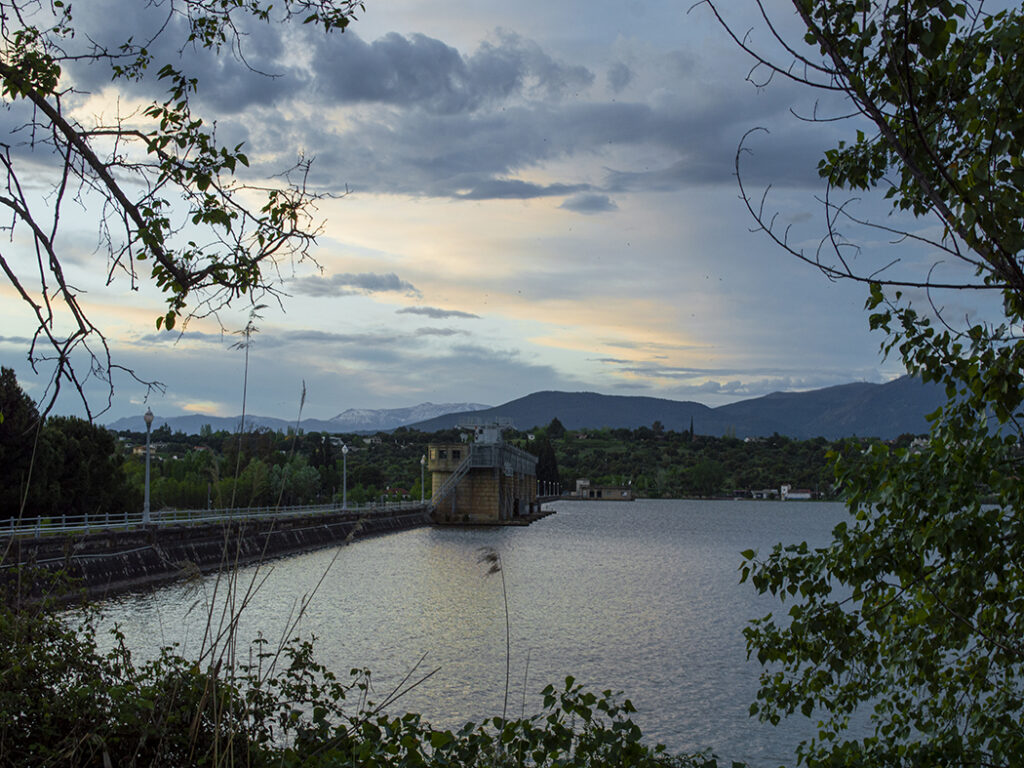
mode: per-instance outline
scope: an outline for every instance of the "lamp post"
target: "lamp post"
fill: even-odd
[[[426,458],[425,454],[421,456],[420,464],[421,466],[421,504],[423,504],[425,499],[425,470]]]
[[[146,454],[145,475],[144,498],[144,504],[142,521],[143,525],[149,525],[150,521],[150,452],[151,426],[155,417],[149,407],[147,411],[144,415],[144,419],[146,426]]]
[[[343,510],[347,510],[347,453],[350,451],[347,445],[343,443],[341,450],[343,457]]]

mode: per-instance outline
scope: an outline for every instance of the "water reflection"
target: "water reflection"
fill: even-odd
[[[247,641],[261,632],[275,641],[305,604],[297,631],[317,637],[318,656],[342,676],[352,667],[372,668],[379,701],[425,653],[424,670],[440,666],[440,672],[398,702],[398,708],[418,711],[435,724],[450,727],[502,713],[505,667],[505,623],[500,580],[478,563],[479,547],[490,546],[500,553],[508,586],[512,653],[511,713],[537,708],[541,688],[570,674],[595,689],[625,690],[640,710],[638,718],[646,734],[676,750],[713,749],[724,756],[766,765],[786,761],[799,737],[809,732],[806,722],[771,730],[746,716],[756,691],[758,666],[747,662],[741,630],[747,619],[770,612],[774,605],[738,582],[739,551],[753,547],[765,552],[777,541],[822,543],[843,513],[841,505],[767,502],[638,501],[630,504],[565,502],[555,506],[559,513],[527,528],[424,528],[364,540],[343,548],[287,558],[239,571],[239,583],[266,578],[239,621],[239,636]],[[207,576],[194,591],[181,584],[112,599],[105,606],[107,621],[119,623],[137,657],[152,656],[161,645],[179,641],[188,653],[198,653],[209,609],[216,611],[215,580]]]

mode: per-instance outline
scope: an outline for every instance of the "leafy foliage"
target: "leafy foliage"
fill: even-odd
[[[839,186],[864,190],[881,184],[891,169],[899,176],[885,192],[896,207],[920,215],[936,213],[948,227],[949,244],[961,259],[969,260],[1000,284],[1024,289],[1024,277],[1016,257],[1024,246],[1024,224],[1019,217],[1024,176],[1021,148],[1024,144],[1024,121],[1017,106],[1024,92],[1024,48],[1024,19],[1018,9],[986,13],[981,3],[905,1],[886,5],[858,2],[796,4],[808,30],[807,37],[833,65],[835,83],[853,98],[879,130],[873,137],[859,132],[854,142],[829,151],[819,167],[822,176]]]
[[[13,370],[3,366],[0,371],[0,470],[4,475],[4,482],[0,483],[0,509],[10,514],[18,511],[23,503],[25,486],[30,480],[32,465],[32,456],[36,433],[40,425],[40,418],[34,403],[18,384]]]
[[[539,452],[538,478],[572,489],[577,477],[586,477],[599,484],[632,484],[635,491],[650,497],[710,496],[738,489],[777,488],[782,482],[830,496],[834,482],[826,457],[827,450],[841,445],[820,439],[801,441],[778,436],[747,442],[731,438],[717,438],[667,431],[656,439],[649,429],[590,430],[584,440],[568,433],[557,441],[542,432],[531,442],[520,432],[507,436],[515,445]],[[237,505],[274,505],[279,497],[296,504],[341,497],[343,474],[340,450],[326,448],[332,438],[318,433],[292,434],[258,431],[244,434],[241,440],[225,432],[202,436],[163,432],[159,435],[151,487],[154,507],[203,508],[210,494],[214,506],[226,505],[235,487]],[[407,489],[412,499],[418,499],[419,459],[429,442],[451,441],[449,432],[425,433],[404,429],[367,444],[360,435],[333,436],[351,446],[347,459],[348,501],[355,503],[377,500],[387,487]],[[129,457],[123,466],[131,485],[141,494],[143,478],[141,457]],[[137,444],[144,441],[144,434],[124,432],[122,437]],[[240,472],[236,482],[233,475],[240,445]],[[911,435],[895,442],[907,446]]]
[[[528,448],[536,452],[538,459],[536,470],[536,477],[538,482],[549,483],[558,483],[560,478],[556,453],[550,440],[546,434],[536,441],[536,445],[528,444]]]
[[[41,418],[31,399],[22,391],[11,369],[1,368],[0,373],[0,408],[6,416],[0,427],[0,521],[24,515],[81,517],[88,514],[118,513],[127,508],[137,508],[135,493],[131,490],[113,434],[98,426],[74,417]]]
[[[749,649],[771,670],[764,674],[756,712],[771,721],[798,711],[824,718],[818,739],[804,746],[800,755],[812,766],[823,760],[864,760],[877,765],[934,764],[952,765],[1011,764],[1024,752],[1021,713],[1024,709],[1024,630],[1022,557],[1024,493],[1018,478],[1024,457],[1015,420],[1021,397],[1020,367],[1008,364],[1020,354],[1019,342],[995,345],[992,330],[977,326],[968,332],[973,341],[965,345],[947,331],[936,333],[930,322],[905,305],[874,313],[871,322],[890,333],[889,347],[899,347],[908,367],[924,377],[946,383],[951,401],[935,415],[927,447],[922,450],[875,445],[861,455],[834,454],[837,477],[847,491],[852,520],[836,527],[830,547],[811,551],[806,546],[775,549],[764,561],[748,551],[744,572],[758,590],[796,599],[783,622],[770,617],[754,622],[747,631]],[[871,735],[850,742],[843,734],[850,715],[862,707],[871,712]],[[876,308],[883,298],[876,287],[869,305]]]
[[[932,427],[925,447],[872,445],[865,451],[835,451],[833,467],[849,501],[851,519],[836,527],[830,545],[812,550],[807,544],[776,548],[764,558],[749,550],[741,573],[758,589],[792,601],[786,616],[757,619],[746,631],[749,651],[766,665],[754,712],[772,722],[798,712],[818,720],[818,736],[799,747],[798,758],[807,765],[942,766],[1012,766],[1024,756],[1024,570],[1024,494],[1021,484],[1024,288],[1022,273],[1024,205],[1024,128],[1018,104],[1024,83],[1024,15],[1019,7],[988,14],[981,2],[824,2],[793,0],[818,59],[787,45],[800,67],[776,66],[759,56],[760,65],[812,87],[845,94],[857,117],[876,130],[828,152],[818,169],[830,185],[859,191],[881,187],[897,209],[935,218],[941,235],[929,245],[971,267],[976,280],[948,287],[987,289],[1002,294],[1001,322],[968,322],[956,329],[938,312],[922,315],[903,293],[884,290],[901,285],[936,287],[927,276],[909,281],[888,278],[885,273],[855,273],[833,226],[842,213],[826,199],[833,263],[810,259],[830,275],[869,282],[870,325],[885,334],[884,353],[898,356],[911,374],[944,385],[948,401],[931,415]],[[760,219],[776,242],[790,246]],[[850,728],[858,714],[867,725]]]
[[[0,147],[0,162],[7,177],[0,203],[10,216],[4,228],[16,243],[23,234],[31,243],[25,254],[0,254],[0,267],[37,325],[29,353],[32,363],[48,362],[55,370],[46,412],[65,383],[75,388],[91,414],[84,386],[88,374],[108,379],[116,367],[101,329],[92,323],[67,275],[60,240],[66,209],[78,204],[98,221],[102,260],[91,268],[109,277],[124,273],[133,288],[143,279],[142,262],[149,263],[148,278],[163,293],[166,305],[154,322],[157,329],[173,330],[194,314],[211,314],[237,298],[253,299],[273,289],[266,267],[280,259],[305,258],[319,228],[310,216],[317,195],[306,188],[309,161],[300,157],[293,168],[270,183],[252,183],[239,177],[250,162],[241,145],[221,146],[213,128],[192,110],[202,84],[185,72],[182,55],[187,47],[244,59],[245,24],[294,22],[343,31],[361,5],[357,0],[169,0],[155,26],[111,49],[80,33],[70,3],[61,1],[3,0],[0,4],[0,92],[5,108],[25,124]],[[108,75],[113,90],[126,89],[150,102],[142,110],[105,119],[76,111],[76,73],[87,69]],[[153,61],[158,38],[179,52],[172,61]],[[87,364],[79,371],[74,360],[84,353]]]
[[[830,495],[834,480],[826,458],[827,450],[840,444],[820,439],[801,441],[777,435],[747,442],[729,437],[719,438],[699,435],[691,439],[689,432],[666,431],[658,436],[650,428],[590,430],[553,441],[563,488],[572,488],[576,478],[588,478],[595,484],[626,485],[632,482],[633,490],[642,496],[672,498],[691,496],[711,496],[743,489],[777,488],[783,483],[814,490],[823,495]]]

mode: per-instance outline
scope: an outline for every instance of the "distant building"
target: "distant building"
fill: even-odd
[[[782,500],[811,500],[813,496],[811,489],[795,489],[787,484],[783,484],[780,489],[780,496]]]
[[[166,449],[168,444],[161,442],[152,442],[150,448],[153,456],[155,457],[158,450]],[[132,454],[138,456],[146,456],[146,444],[132,447]]]
[[[581,478],[576,480],[576,489],[574,493],[570,494],[570,498],[574,498],[582,500],[623,501],[634,501],[635,497],[630,486],[592,485],[588,478]]]
[[[503,441],[500,424],[487,424],[476,428],[474,442],[429,444],[427,470],[431,473],[433,516],[437,523],[515,524],[517,520],[538,511],[536,469],[537,457]]]

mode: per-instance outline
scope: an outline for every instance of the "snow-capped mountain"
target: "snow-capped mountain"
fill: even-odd
[[[303,419],[298,426],[307,432],[369,432],[386,431],[456,412],[460,413],[488,409],[489,405],[470,403],[435,404],[427,402],[411,407],[392,409],[349,409],[328,420],[312,419]],[[173,431],[198,434],[203,426],[208,425],[215,431],[221,430],[236,431],[241,423],[241,417],[220,417],[197,414],[165,417],[157,415],[152,425],[155,430],[166,423]],[[247,429],[264,428],[283,431],[296,426],[295,421],[249,414],[245,419]],[[108,424],[108,428],[116,430],[146,431],[142,415],[123,418]]]
[[[415,406],[393,409],[360,409],[350,408],[333,417],[329,421],[337,431],[344,432],[389,430],[451,413],[484,410],[492,406],[473,403],[453,403],[437,404],[426,402]]]

